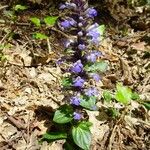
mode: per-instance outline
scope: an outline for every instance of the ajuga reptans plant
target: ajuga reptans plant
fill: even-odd
[[[69,143],[70,139],[78,146],[83,149],[89,149],[91,142],[91,137],[90,126],[93,124],[88,121],[88,116],[85,109],[93,111],[97,109],[96,103],[99,92],[96,88],[91,82],[97,82],[101,79],[99,74],[103,72],[107,69],[107,63],[101,60],[103,53],[98,49],[101,39],[101,35],[99,29],[100,25],[94,22],[94,19],[97,15],[97,11],[92,7],[88,7],[88,3],[87,0],[72,0],[60,5],[60,11],[66,14],[58,19],[57,25],[59,30],[64,33],[69,37],[67,38],[63,38],[63,43],[65,50],[66,56],[64,56],[65,60],[59,60],[58,62],[60,66],[63,61],[67,64],[65,71],[68,75],[62,79],[63,90],[68,91],[69,95],[66,95],[66,99],[68,99],[67,103],[56,110],[53,120],[58,125],[63,124],[66,128],[62,130],[66,132],[63,137],[58,134],[56,139],[66,138],[66,142]]]

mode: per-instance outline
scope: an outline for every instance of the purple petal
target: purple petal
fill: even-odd
[[[96,88],[90,88],[85,90],[85,95],[88,96],[97,96],[98,94],[98,92]]]
[[[80,113],[75,112],[73,113],[74,117],[72,117],[76,120],[80,120],[82,116]]]
[[[97,16],[97,11],[93,8],[88,8],[86,12],[87,17],[88,17],[92,18]]]
[[[82,88],[83,87],[85,80],[84,82],[84,78],[83,80],[79,75],[73,82],[73,86],[76,87]]]
[[[79,50],[84,50],[86,48],[85,44],[79,44],[78,47]]]
[[[79,73],[82,72],[83,68],[83,63],[82,65],[81,60],[77,60],[79,61],[75,62],[71,68],[71,72],[75,73]]]
[[[92,74],[93,79],[97,82],[100,80],[100,76],[99,75],[95,73],[96,74]]]
[[[74,105],[79,106],[80,104],[81,99],[77,97],[71,97],[70,102],[70,103]]]

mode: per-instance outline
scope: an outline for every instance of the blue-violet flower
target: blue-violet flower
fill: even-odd
[[[85,44],[79,44],[78,47],[79,50],[84,50],[86,48]]]
[[[73,86],[76,87],[83,87],[85,80],[84,82],[84,78],[83,80],[79,75],[73,82]]]
[[[100,80],[100,76],[98,74],[94,73],[91,75],[96,82],[98,82]]]
[[[93,8],[88,8],[86,12],[87,13],[87,17],[88,17],[92,18],[97,16],[97,11]]]
[[[83,63],[82,65],[81,60],[77,60],[79,61],[75,62],[71,68],[71,72],[75,73],[79,73],[82,72],[83,68]]]
[[[80,120],[82,116],[80,113],[75,112],[73,113],[74,117],[72,117],[76,120]]]
[[[85,95],[88,96],[97,96],[98,94],[98,90],[97,92],[96,88],[90,88],[85,90]]]
[[[81,99],[75,96],[73,97],[71,97],[70,102],[70,103],[74,105],[79,106],[80,104]]]

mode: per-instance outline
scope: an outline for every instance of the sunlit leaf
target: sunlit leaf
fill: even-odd
[[[34,35],[33,33],[33,38],[43,40],[48,38],[49,37],[44,34],[40,33],[35,33]]]
[[[86,65],[84,69],[88,72],[105,72],[107,70],[108,66],[108,65],[105,61],[101,61],[99,62],[95,62],[95,63],[90,65]]]
[[[32,23],[38,27],[42,26],[41,25],[40,19],[36,17],[31,17],[30,20]]]
[[[104,91],[103,93],[103,97],[106,102],[110,102],[112,100],[113,96],[109,91]]]
[[[106,28],[105,25],[100,25],[98,28],[98,30],[101,36],[104,34]]]
[[[73,114],[72,116],[73,112],[73,108],[69,105],[65,105],[61,106],[58,110],[57,109],[54,115],[53,121],[60,124],[64,124],[70,122],[73,118]]]
[[[44,22],[45,22],[47,26],[53,26],[56,22],[58,18],[58,16],[48,16],[44,18]]]
[[[14,10],[17,11],[21,10],[25,10],[29,7],[23,5],[17,4],[19,5],[15,5]]]
[[[90,96],[92,97],[83,97],[83,98],[80,103],[81,106],[87,109],[91,110],[95,110],[96,108],[96,97],[94,96]]]
[[[115,96],[115,98],[117,101],[122,103],[126,105],[129,104],[132,98],[132,92],[130,88],[129,90],[129,88],[122,85],[123,84],[118,83],[116,87],[117,88]]]
[[[73,126],[72,132],[72,136],[75,143],[81,148],[85,150],[89,150],[91,142],[91,133],[89,127],[92,125],[88,123],[87,125],[86,122],[81,122],[78,126],[74,127]]]

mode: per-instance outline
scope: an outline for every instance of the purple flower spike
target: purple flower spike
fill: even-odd
[[[97,16],[97,11],[93,8],[88,8],[86,12],[87,13],[87,17],[93,18]]]
[[[97,96],[98,94],[98,90],[97,92],[96,88],[90,88],[86,90],[85,91],[85,95],[88,96]]]
[[[93,79],[97,82],[100,80],[100,76],[98,74],[94,73],[95,74],[92,74]]]
[[[82,65],[81,60],[77,60],[79,61],[75,62],[71,68],[71,72],[75,73],[79,73],[82,72],[83,68],[83,63]]]
[[[84,79],[82,79],[79,75],[73,82],[73,86],[76,87],[82,88],[84,84]]]
[[[71,25],[69,21],[68,20],[64,20],[66,21],[61,22],[61,26],[64,28],[68,28],[72,26]]]
[[[70,102],[70,103],[74,105],[79,106],[80,104],[81,99],[77,97],[71,97]]]
[[[80,120],[82,116],[80,113],[75,112],[73,113],[74,117],[72,117],[76,120]]]
[[[78,47],[79,50],[84,50],[86,48],[85,44],[79,44]]]

